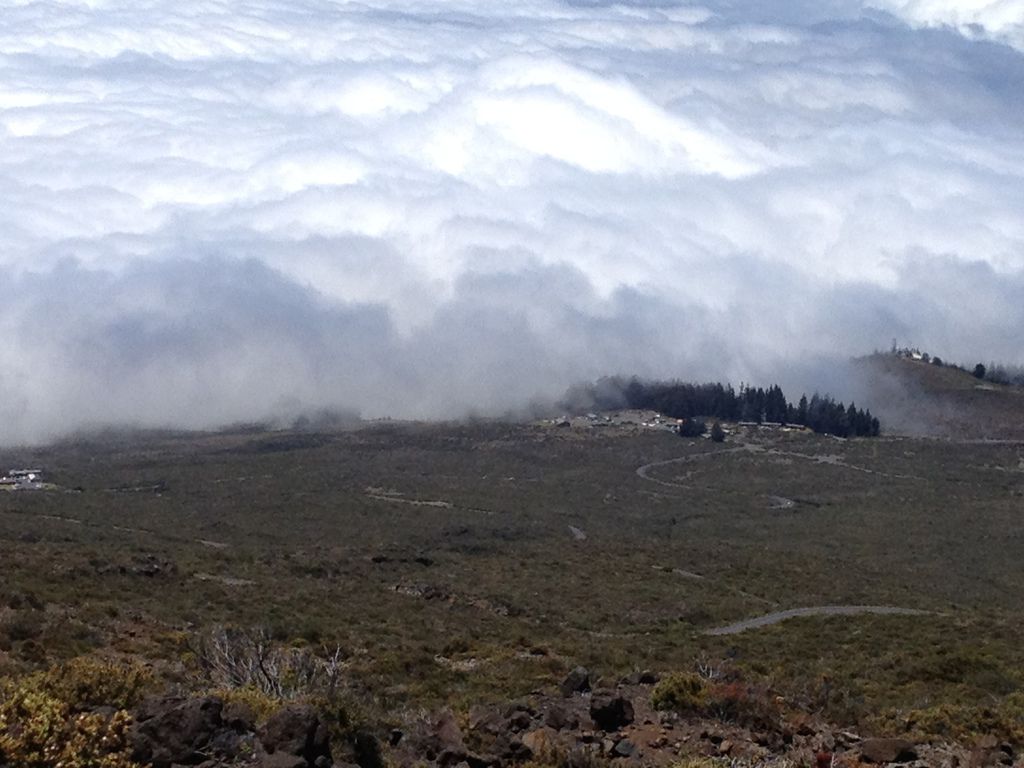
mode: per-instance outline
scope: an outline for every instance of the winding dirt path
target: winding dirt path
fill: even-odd
[[[839,454],[809,454],[780,450],[770,445],[763,445],[755,443],[745,443],[736,447],[692,454],[680,457],[648,463],[637,468],[634,474],[645,480],[666,487],[691,490],[693,486],[659,479],[650,475],[651,471],[660,467],[678,464],[682,465],[731,454],[746,452],[766,456],[776,456],[801,459],[817,464],[823,464],[886,478],[897,479],[925,480],[920,476],[896,473],[889,473],[848,463]],[[771,497],[772,500],[783,497]]]
[[[752,444],[745,444],[738,447],[711,451],[703,453],[697,453],[675,458],[648,463],[637,468],[634,473],[644,480],[667,487],[680,488],[689,490],[691,486],[662,480],[649,476],[649,472],[656,468],[676,464],[684,464],[693,463],[718,456],[746,451],[763,452],[763,449]]]
[[[819,464],[825,464],[883,477],[906,479],[923,479],[916,476],[883,472],[846,463],[839,454],[816,455],[780,450],[774,447],[751,443],[746,443],[736,447],[693,454],[644,464],[635,470],[636,475],[642,479],[666,487],[690,490],[691,486],[651,477],[651,471],[664,466],[689,464],[730,454],[746,452],[767,456],[782,456],[802,459]],[[811,616],[844,616],[865,614],[915,616],[928,615],[929,611],[891,606],[865,605],[832,605],[795,608],[778,611],[715,628],[705,630],[704,634],[712,636],[726,636],[779,623],[792,618]],[[787,509],[796,505],[790,498],[769,495],[769,499],[774,509]],[[766,602],[771,602],[742,592],[746,596]]]
[[[761,451],[766,455],[800,458],[818,464],[824,464],[882,477],[894,479],[904,479],[923,480],[924,478],[914,475],[885,472],[847,463],[839,454],[806,454],[788,451],[783,451],[772,448]]]
[[[745,631],[775,624],[792,618],[810,616],[826,616],[870,614],[914,616],[929,615],[930,611],[889,606],[861,605],[833,605],[796,608],[775,612],[703,631],[705,635],[720,636],[737,634]]]

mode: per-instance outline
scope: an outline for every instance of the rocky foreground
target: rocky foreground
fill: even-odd
[[[438,766],[442,768],[496,768],[524,764],[586,768],[592,766],[807,766],[814,767],[884,765],[957,768],[1024,765],[1012,745],[987,737],[970,746],[950,744],[918,744],[902,738],[870,738],[832,727],[812,715],[775,721],[770,708],[749,707],[712,718],[674,709],[655,709],[652,700],[664,706],[665,693],[656,691],[657,676],[637,673],[613,686],[593,685],[590,673],[580,667],[567,676],[558,693],[537,693],[525,700],[501,706],[478,706],[460,717],[447,710],[410,716],[402,725],[383,732],[354,727],[339,740],[316,709],[307,704],[288,704],[258,723],[250,706],[216,697],[147,699],[134,712],[127,738],[134,762],[159,768],[177,766],[277,768],[326,768],[330,766]]]

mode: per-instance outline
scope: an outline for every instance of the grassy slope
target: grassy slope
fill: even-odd
[[[286,434],[171,437],[131,443],[73,444],[0,456],[4,464],[40,463],[61,486],[82,492],[0,494],[0,556],[5,594],[33,592],[48,603],[46,611],[6,610],[0,620],[0,665],[14,668],[99,647],[173,660],[182,653],[181,638],[214,623],[270,624],[282,639],[342,645],[351,656],[349,675],[385,706],[506,698],[549,683],[578,662],[612,675],[636,668],[689,668],[698,654],[730,659],[796,698],[814,702],[826,674],[834,681],[829,707],[839,719],[853,719],[889,706],[918,707],[940,700],[987,701],[1024,684],[1020,513],[1024,474],[1019,445],[978,446],[893,438],[859,441],[767,432],[726,443],[726,449],[748,439],[762,448],[655,468],[650,476],[682,487],[658,485],[634,474],[642,463],[717,450],[708,441],[685,441],[666,433],[624,434],[509,425],[406,426],[324,435]],[[936,611],[935,616],[809,618],[733,637],[705,637],[701,629],[779,608],[834,603],[890,604]],[[196,573],[252,581],[249,585],[197,579]],[[146,577],[131,570],[154,561],[162,574]],[[439,656],[470,662],[468,671],[453,671]],[[793,499],[793,508],[776,509],[771,496]],[[586,541],[575,541],[569,525],[585,530]],[[124,491],[158,484],[165,491]],[[452,505],[413,505],[388,498]]]
[[[959,439],[999,439],[1024,440],[1024,389],[977,380],[971,373],[947,366],[939,366],[889,355],[874,355],[860,361],[865,383],[872,396],[873,409],[879,414],[887,430],[916,435],[951,437]]]

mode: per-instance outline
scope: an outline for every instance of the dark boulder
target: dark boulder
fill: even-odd
[[[862,759],[867,762],[878,764],[899,763],[910,762],[917,759],[916,749],[913,743],[904,739],[894,738],[876,738],[863,741],[860,746]]]
[[[206,759],[211,742],[224,727],[221,715],[223,704],[219,698],[208,697],[186,700],[177,698],[151,699],[143,703],[135,713],[135,721],[129,733],[133,761],[152,765],[156,768],[167,768],[175,763],[187,765],[199,763]]]
[[[231,759],[241,754],[248,754],[255,751],[255,737],[251,732],[247,733],[231,728],[218,729],[202,752],[224,759]]]
[[[574,728],[578,726],[578,718],[565,707],[555,704],[547,710],[544,719],[544,724],[549,727],[557,731],[570,728]]]
[[[533,757],[533,749],[527,744],[525,739],[509,734],[503,734],[494,741],[491,747],[492,757],[496,759],[491,762],[512,763],[525,762]]]
[[[444,750],[438,757],[436,761],[437,765],[441,768],[458,768],[461,766],[471,768],[491,768],[491,766],[497,765],[500,761],[493,757],[477,754],[473,752],[464,749],[460,750]]]
[[[566,697],[570,697],[574,694],[587,692],[591,690],[591,682],[590,673],[585,667],[575,667],[562,682],[560,687],[562,695]]]
[[[380,740],[370,731],[363,729],[359,729],[351,736],[351,741],[355,762],[360,768],[385,768],[386,762]]]
[[[625,677],[620,681],[623,685],[629,685],[633,686],[640,685],[655,685],[659,680],[659,676],[650,671],[645,670],[631,673]]]
[[[587,745],[573,747],[567,755],[565,763],[566,768],[591,768],[597,761],[595,757],[595,752]]]
[[[506,730],[506,721],[501,712],[491,707],[476,705],[469,710],[469,728],[471,731],[494,735],[498,735]]]
[[[281,752],[271,754],[263,755],[258,762],[258,768],[309,768],[309,765],[303,757],[295,755],[291,755]]]
[[[631,757],[636,751],[636,747],[633,742],[628,739],[622,739],[616,743],[612,751],[612,755],[619,757]]]
[[[523,731],[531,727],[533,720],[531,714],[527,711],[518,710],[507,715],[507,725],[510,730],[517,732]]]
[[[305,705],[292,705],[284,708],[273,714],[259,732],[259,739],[265,750],[271,755],[278,754],[301,757],[309,764],[314,764],[318,758],[324,757],[330,759],[329,733],[326,726],[312,707]]]
[[[414,753],[431,761],[453,765],[463,761],[467,752],[461,730],[452,712],[444,709],[440,714],[403,740]]]
[[[634,710],[631,702],[624,697],[613,692],[595,692],[591,700],[590,709],[591,717],[597,727],[606,732],[613,732],[634,721]]]
[[[256,716],[251,706],[247,703],[236,701],[228,701],[224,705],[222,712],[222,719],[224,723],[239,732],[244,732],[255,731]]]

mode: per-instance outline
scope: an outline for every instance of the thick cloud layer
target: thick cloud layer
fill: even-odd
[[[1020,0],[839,0],[780,3],[719,1],[697,6],[667,2],[337,1],[23,0],[3,3],[0,31],[0,334],[0,441],[43,439],[85,425],[120,422],[201,426],[321,407],[352,408],[368,416],[439,416],[498,411],[557,394],[574,380],[615,372],[738,380],[786,375],[802,388],[825,385],[805,362],[886,348],[894,337],[956,358],[1020,360],[1019,331],[1024,325],[1024,16]]]

